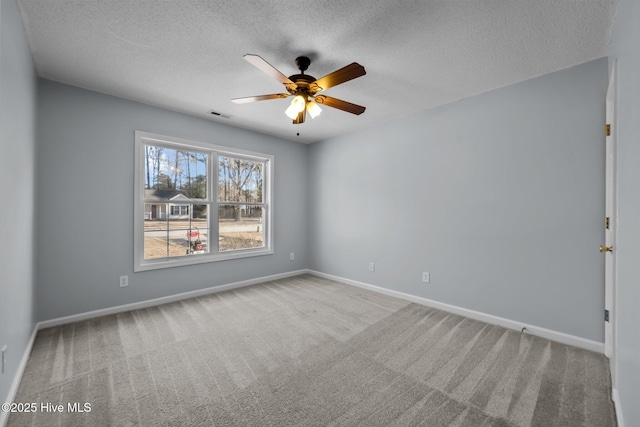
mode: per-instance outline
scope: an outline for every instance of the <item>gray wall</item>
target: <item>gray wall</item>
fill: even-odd
[[[35,72],[17,6],[14,0],[1,0],[0,8],[0,181],[2,188],[0,208],[0,348],[7,344],[8,360],[6,373],[0,376],[0,401],[4,402],[34,327],[34,295],[35,291],[34,256],[34,220],[35,122],[36,82]]]
[[[310,147],[309,208],[311,218],[309,240],[311,269],[602,342],[605,336],[602,318],[604,303],[604,265],[598,249],[603,240],[604,188],[604,102],[607,83],[607,59],[602,59],[487,93],[352,134],[314,144]],[[431,284],[420,281],[423,270],[431,273]],[[368,272],[368,262],[376,262],[376,273]]]
[[[618,388],[624,421],[628,427],[640,425],[640,336],[638,329],[640,322],[640,274],[638,261],[640,257],[640,82],[640,18],[640,3],[635,0],[620,0],[618,4],[614,30],[611,56],[618,59],[618,108],[616,132],[618,144],[618,192],[619,216],[617,258],[618,263],[617,280],[617,308],[618,342],[617,348]]]
[[[307,146],[117,98],[45,80],[39,80],[38,117],[39,140],[37,193],[39,206],[37,219],[38,229],[38,320],[43,320],[170,295],[233,282],[307,268],[306,240],[306,193]],[[139,130],[275,155],[274,220],[274,255],[143,272],[133,273],[133,222],[134,130]],[[119,288],[118,282],[119,275],[129,275],[129,288]],[[296,251],[296,261],[289,261],[290,251]]]

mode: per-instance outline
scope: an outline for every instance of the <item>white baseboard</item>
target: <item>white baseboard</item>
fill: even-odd
[[[2,403],[7,402],[14,402],[20,384],[30,356],[32,348],[34,344],[38,329],[37,323],[34,327],[22,357],[6,398]],[[8,412],[0,411],[0,426],[3,427],[7,425],[10,413]]]
[[[622,412],[621,403],[619,397],[618,391],[615,387],[612,390],[612,400],[614,404],[616,415],[617,423],[618,427],[625,427],[625,425]]]
[[[128,311],[145,308],[187,299],[239,288],[256,284],[285,278],[299,275],[307,273],[307,269],[288,272],[267,276],[206,288],[154,299],[91,311],[44,321],[38,322],[38,329],[42,329],[60,325]]]
[[[604,354],[604,343],[599,342],[544,328],[472,310],[467,309],[452,305],[405,293],[388,289],[370,284],[312,270],[308,270],[308,273],[314,275],[350,285],[374,291],[383,294],[463,316],[476,320],[505,327],[506,328],[521,331],[525,328],[527,333],[565,344]]]

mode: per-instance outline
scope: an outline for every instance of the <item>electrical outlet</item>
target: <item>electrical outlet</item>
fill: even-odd
[[[293,252],[291,252],[290,255],[290,260],[293,261],[294,261],[295,257],[295,253]]]
[[[426,283],[430,283],[430,273],[428,272],[423,272],[422,275],[422,281]]]
[[[119,286],[122,287],[127,287],[129,284],[128,280],[128,276],[124,275],[126,276],[120,276],[119,281]]]
[[[369,265],[369,272],[375,272],[375,264],[374,262],[370,262]]]
[[[1,369],[1,374],[4,374],[5,372],[5,368],[7,361],[7,345],[4,345],[1,350],[1,363],[0,361]]]

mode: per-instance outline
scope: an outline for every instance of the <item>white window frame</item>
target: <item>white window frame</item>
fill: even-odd
[[[173,137],[135,130],[134,205],[134,272],[168,268],[257,256],[274,254],[273,237],[273,196],[274,156],[266,154]],[[187,256],[144,259],[144,229],[145,205],[144,192],[145,156],[144,145],[155,145],[169,148],[190,149],[201,152],[206,152],[209,156],[208,169],[207,196],[206,201],[194,200],[190,203],[209,205],[209,242],[216,242],[208,245],[209,253]],[[264,162],[263,181],[263,206],[264,246],[260,248],[255,248],[218,252],[219,225],[218,216],[218,163],[216,158],[220,155],[255,161]]]

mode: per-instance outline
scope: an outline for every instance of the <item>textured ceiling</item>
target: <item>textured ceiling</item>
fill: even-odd
[[[490,0],[456,1],[410,0],[296,1],[257,0],[241,1],[217,0],[195,1],[179,0],[18,0],[38,73],[41,77],[293,140],[306,143],[318,141],[571,66],[607,55],[615,0]],[[258,54],[286,75],[296,74],[295,57],[305,54],[313,59],[307,73],[319,78],[354,61],[366,67],[367,75],[322,92],[331,96],[368,107],[360,117],[325,106],[320,117],[295,126],[283,113],[291,99],[279,99],[239,105],[229,102],[232,98],[283,92],[285,87],[241,58],[246,53]],[[209,116],[210,109],[230,118]]]

